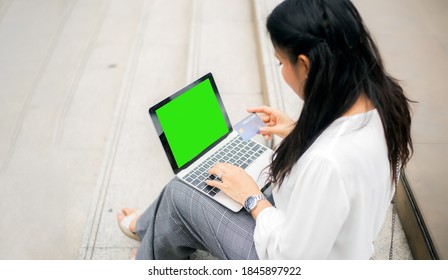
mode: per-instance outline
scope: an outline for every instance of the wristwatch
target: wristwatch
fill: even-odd
[[[260,194],[258,195],[249,196],[244,203],[244,207],[250,214],[254,208],[255,210],[255,208],[260,200],[263,200],[267,198],[262,194]]]

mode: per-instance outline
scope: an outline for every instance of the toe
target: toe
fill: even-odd
[[[125,208],[127,207],[123,208],[119,211],[117,213],[117,217],[118,223],[120,223],[127,217],[137,212],[137,209],[135,208]],[[131,230],[131,232],[135,232],[136,227],[136,223],[140,215],[136,215],[130,223],[129,226],[129,230]]]
[[[137,210],[134,208],[122,208],[121,210],[117,211],[117,216],[118,222],[120,222],[125,218],[135,212]]]
[[[122,210],[125,216],[128,216],[135,212],[137,210],[134,208],[122,208]]]
[[[118,222],[121,222],[126,216],[122,210],[118,211],[117,212],[116,214]]]

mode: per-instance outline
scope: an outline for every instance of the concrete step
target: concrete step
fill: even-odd
[[[0,54],[2,62],[0,66],[1,91],[0,152],[1,167],[0,184],[4,195],[0,207],[2,213],[8,213],[0,225],[1,236],[0,240],[1,258],[14,259],[69,259],[76,258],[93,192],[103,160],[105,147],[114,119],[114,113],[126,83],[125,75],[134,54],[130,50],[136,39],[144,2],[139,0],[125,2],[116,0],[108,1],[68,0],[35,2],[17,0],[13,1],[2,1],[2,10],[0,22]]]

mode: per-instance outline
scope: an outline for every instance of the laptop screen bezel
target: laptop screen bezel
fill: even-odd
[[[226,111],[222,100],[213,77],[212,73],[207,73],[207,74],[181,89],[170,96],[164,99],[149,109],[149,113],[153,123],[168,159],[173,170],[176,175],[183,170],[187,168],[199,158],[209,151],[229,135],[233,130],[231,123]],[[192,159],[180,167],[177,164],[160,122],[160,121],[156,113],[157,110],[171,101],[180,96],[207,79],[209,80],[219,105],[219,107],[226,123],[228,130],[228,132],[222,136],[201,152]]]

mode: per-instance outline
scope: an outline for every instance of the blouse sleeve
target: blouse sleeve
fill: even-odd
[[[296,168],[297,175],[289,174],[290,178],[297,178],[293,184],[287,208],[283,211],[273,207],[264,210],[257,217],[254,235],[255,245],[260,259],[326,259],[335,244],[336,239],[348,215],[349,207],[349,202],[338,165],[324,155],[315,153],[306,155]]]

